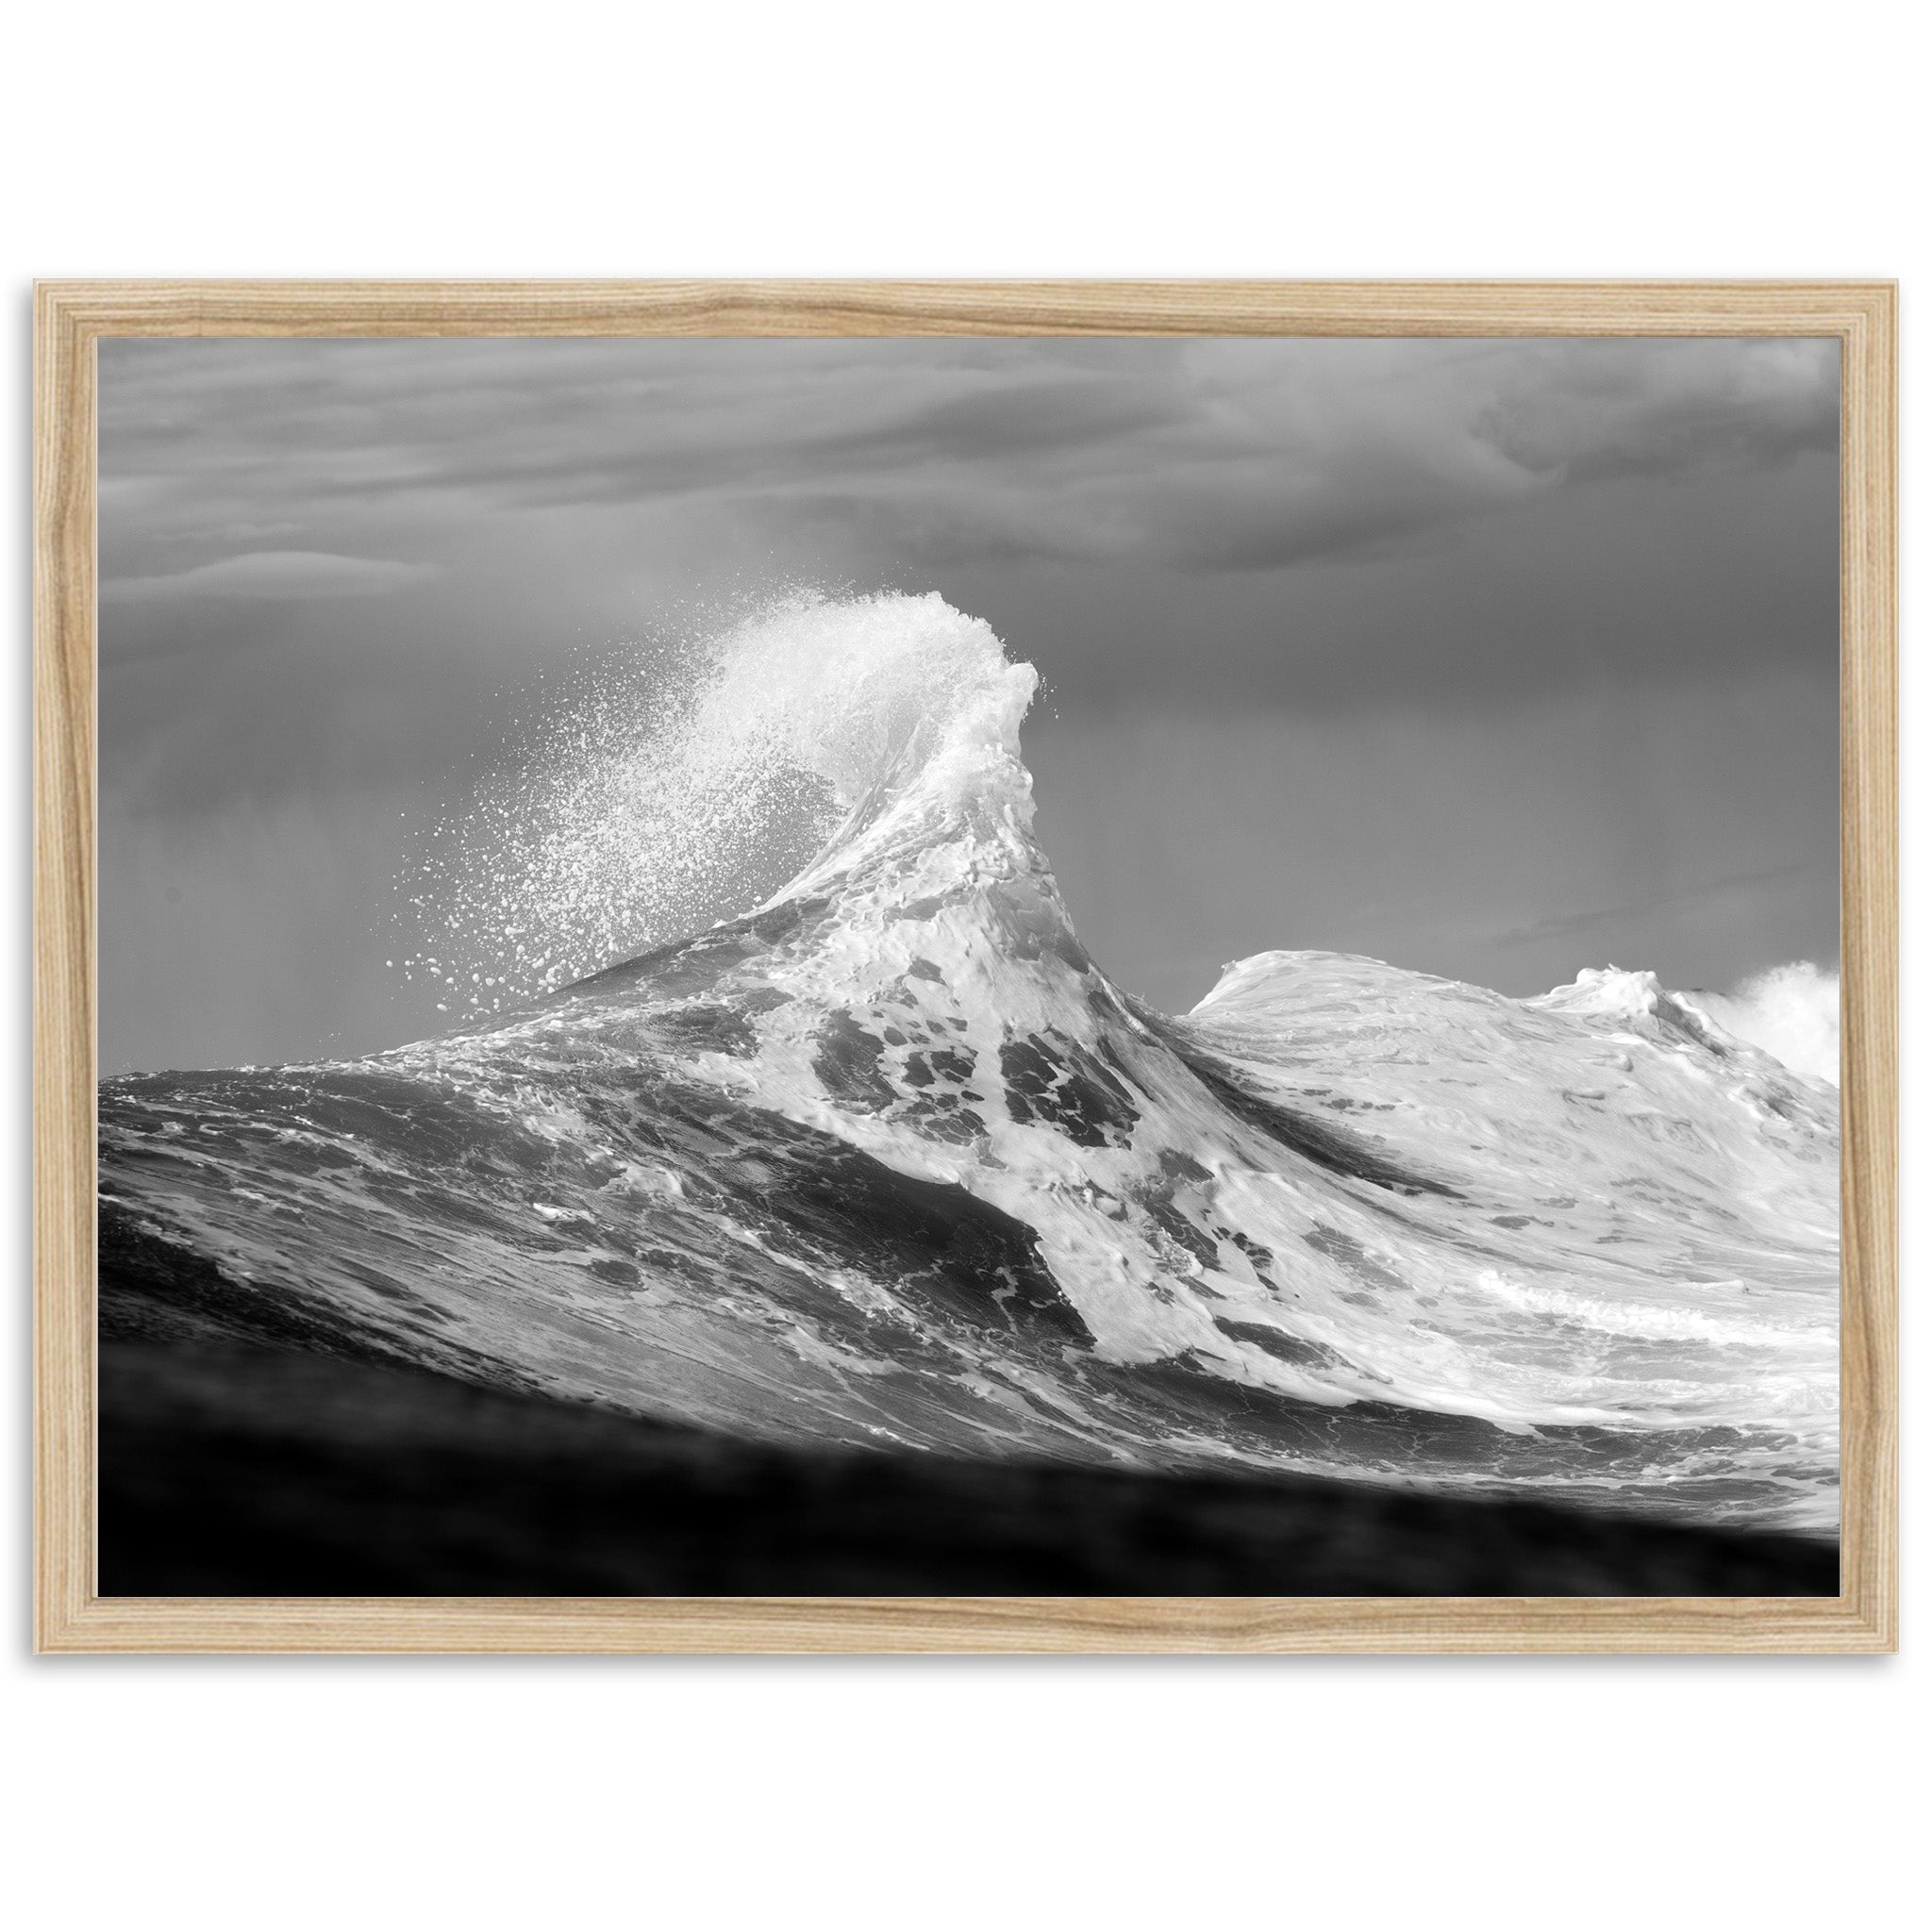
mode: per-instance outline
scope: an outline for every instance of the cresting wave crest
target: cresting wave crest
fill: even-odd
[[[102,1089],[103,1320],[273,1334],[755,1438],[1183,1468],[1237,1465],[1479,1493],[1523,1491],[1698,1519],[1830,1532],[1837,1519],[1838,1105],[1835,1091],[1736,1038],[1697,1000],[1614,968],[1526,1001],[1343,955],[1275,951],[1236,963],[1189,1015],[1161,1015],[1117,990],[1079,944],[1039,846],[1018,733],[1037,682],[985,626],[932,597],[797,601],[743,623],[648,728],[604,744],[491,859],[511,923],[500,978],[529,1002],[366,1061],[120,1079]],[[756,878],[783,858],[796,872],[749,910],[546,991],[601,947]]]

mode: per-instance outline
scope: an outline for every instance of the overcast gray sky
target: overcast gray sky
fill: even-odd
[[[1043,837],[1082,938],[1118,981],[1173,1009],[1191,1006],[1228,958],[1272,946],[1339,948],[1527,993],[1608,961],[1713,988],[1792,958],[1837,962],[1838,361],[1831,341],[112,341],[100,345],[102,1070],[364,1052],[437,1029],[432,997],[388,972],[404,812],[458,799],[539,671],[788,582],[939,592],[991,624],[1049,686],[1025,731]]]

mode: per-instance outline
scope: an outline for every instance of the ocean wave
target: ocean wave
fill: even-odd
[[[467,1016],[446,1036],[353,1063],[110,1081],[101,1093],[104,1320],[266,1331],[753,1437],[1183,1467],[1226,1462],[1477,1491],[1524,1488],[1713,1519],[1827,1529],[1836,1520],[1838,1122],[1835,1093],[1739,1038],[1697,1000],[1610,968],[1527,1002],[1343,955],[1277,951],[1235,963],[1191,1014],[1160,1015],[1121,992],[1081,947],[1039,845],[1019,730],[1037,682],[984,625],[932,598],[797,599],[745,619],[641,706],[614,704],[454,827],[444,867],[415,894],[444,927],[410,970],[434,970]],[[735,892],[744,911],[607,964]]]

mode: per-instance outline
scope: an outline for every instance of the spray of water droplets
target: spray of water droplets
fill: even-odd
[[[994,679],[1015,676],[992,630],[931,595],[839,598],[796,591],[708,632],[588,663],[519,701],[526,714],[501,758],[465,799],[420,829],[415,860],[399,883],[405,922],[416,936],[400,970],[439,988],[441,1010],[477,1016],[519,1005],[611,963],[745,910],[772,894],[810,859],[921,724],[942,727]]]

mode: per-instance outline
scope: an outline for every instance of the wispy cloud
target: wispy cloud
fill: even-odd
[[[1185,572],[1253,571],[1387,548],[1582,481],[1769,464],[1836,441],[1838,373],[1834,343],[1798,341],[1481,342],[1262,341],[1108,344],[743,341],[113,344],[103,421],[104,468],[133,493],[134,519],[185,539],[266,507],[329,528],[359,531],[387,517],[425,530],[479,517],[570,508],[657,508],[721,501],[772,536],[843,504],[903,556],[939,531],[945,555],[1094,561],[1146,555]]]
[[[325,598],[384,596],[420,584],[440,575],[432,565],[308,551],[265,551],[223,558],[171,574],[108,578],[101,586],[102,596],[122,601],[153,598],[257,599],[275,602]]]
[[[1494,944],[1511,946],[1546,939],[1574,937],[1619,927],[1663,911],[1749,895],[1768,887],[1821,869],[1813,861],[1794,861],[1713,878],[1692,887],[1658,891],[1643,899],[1551,916],[1495,934]]]

